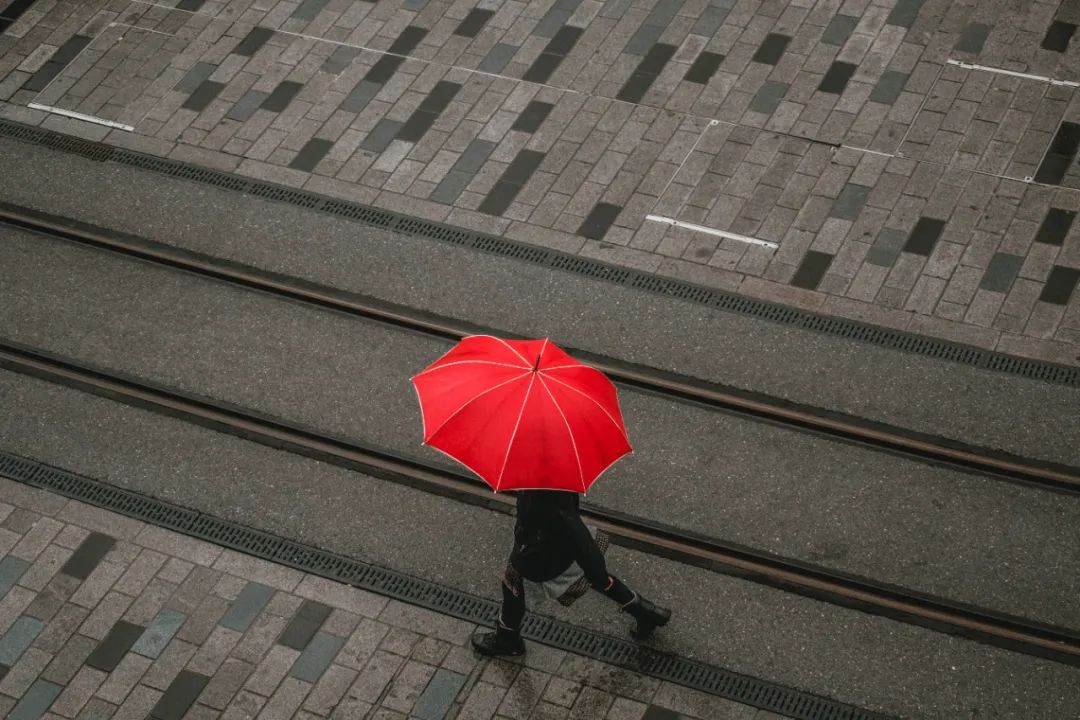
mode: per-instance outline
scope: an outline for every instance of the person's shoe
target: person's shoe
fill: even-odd
[[[622,609],[633,616],[637,622],[636,626],[631,632],[632,637],[639,640],[643,640],[650,636],[654,629],[666,625],[671,618],[671,610],[659,607],[643,597],[639,595],[631,603]]]
[[[519,630],[512,630],[498,623],[494,632],[478,633],[472,636],[471,641],[475,651],[484,656],[519,656],[525,654],[525,646]]]

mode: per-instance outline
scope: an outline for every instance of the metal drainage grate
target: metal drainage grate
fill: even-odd
[[[11,479],[134,518],[312,574],[318,575],[478,624],[492,625],[498,611],[498,603],[401,573],[382,568],[114,486],[0,450],[0,474]],[[523,625],[523,634],[534,641],[742,703],[800,720],[890,720],[888,716],[669,654],[659,652],[628,641],[579,628],[549,617],[530,614]]]
[[[321,211],[382,228],[433,239],[674,298],[811,331],[979,368],[1072,387],[1080,387],[1080,368],[1018,357],[840,318],[830,317],[647,273],[494,236],[479,233],[271,183],[89,141],[51,131],[0,119],[0,135],[83,155],[98,160],[109,160],[138,168]]]

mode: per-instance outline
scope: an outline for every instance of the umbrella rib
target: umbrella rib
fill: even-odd
[[[532,373],[529,386],[526,392],[511,436],[508,442],[507,447],[496,483],[494,488],[497,492],[501,486],[502,479],[511,449],[517,435],[522,417],[537,376],[535,373]]]
[[[529,362],[519,351],[514,348],[508,343],[504,339],[488,335],[489,336],[474,336],[477,337],[488,337],[501,343],[505,346],[521,359],[523,363],[530,368],[532,367]]]
[[[584,493],[587,489],[578,449],[573,433],[565,414],[554,395],[548,387],[543,377],[538,375],[542,385],[561,416],[568,433],[574,453],[576,462],[579,472],[579,479],[582,487],[581,492]]]
[[[629,444],[628,436],[624,427],[621,426],[603,405],[599,403],[596,399],[571,385],[562,381],[555,377],[548,378],[588,399],[596,405],[603,413],[616,427],[627,440]]]
[[[481,364],[512,368],[521,370],[532,369],[525,366],[522,366],[485,360],[460,360],[440,365],[432,366],[415,375],[413,379],[419,378],[440,369],[451,367],[464,364]]]
[[[438,428],[434,429],[428,437],[428,439],[432,438],[440,431],[458,414],[468,405],[484,395],[512,382],[520,379],[531,373],[526,372],[497,384],[482,391],[468,400],[464,401],[460,407],[452,413],[440,424]]]

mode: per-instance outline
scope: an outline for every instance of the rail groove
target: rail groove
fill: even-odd
[[[487,253],[669,298],[818,333],[1014,376],[1080,388],[1080,367],[999,353],[969,345],[798,309],[717,289],[511,240],[278,184],[109,145],[0,118],[0,136],[85,157],[94,161],[114,163],[169,177],[291,205],[378,228]]]
[[[660,395],[793,428],[922,460],[1059,492],[1080,494],[1080,469],[1045,461],[1039,461],[794,403],[568,348],[573,354],[609,375],[615,382]],[[453,341],[474,333],[509,334],[475,326],[301,280],[93,226],[40,211],[0,202],[0,224],[114,253],[253,290]]]
[[[189,508],[164,501],[0,450],[0,476],[235,550],[474,623],[491,625],[498,615],[498,602],[352,558]],[[530,612],[523,623],[523,634],[532,640],[628,669],[640,674],[674,683],[799,720],[896,720],[891,716],[705,663],[597,632]]]
[[[698,567],[735,576],[829,602],[1074,666],[1080,667],[1080,631],[968,605],[804,563],[631,516],[591,506],[584,510],[591,522],[609,531],[617,544]],[[469,476],[247,410],[87,366],[0,339],[0,368],[44,379],[128,404],[179,418],[212,429],[482,507],[510,513],[511,498],[492,493],[487,486]]]

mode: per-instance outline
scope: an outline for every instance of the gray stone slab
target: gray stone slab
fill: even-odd
[[[697,19],[692,29],[693,34],[711,36],[720,29],[727,17],[730,11],[729,9],[710,4]]]
[[[789,87],[788,83],[784,83],[773,81],[766,81],[755,95],[750,104],[750,109],[756,112],[771,115],[776,109],[786,94]]]
[[[296,678],[315,684],[331,664],[345,643],[345,638],[332,635],[325,632],[319,631],[314,636],[287,673]]]
[[[361,143],[361,147],[366,150],[377,153],[382,153],[390,144],[394,139],[402,126],[401,122],[384,118],[376,124]]]
[[[876,84],[870,95],[870,100],[876,102],[891,105],[895,102],[900,95],[908,79],[908,74],[891,70],[883,73],[881,77]]]
[[[268,96],[268,93],[260,91],[249,90],[239,99],[227,113],[225,117],[241,122],[247,121],[259,108]]]
[[[886,24],[909,28],[914,24],[920,12],[925,0],[897,0],[886,20]]]
[[[541,37],[549,38],[553,37],[562,26],[564,26],[571,16],[573,12],[553,7],[540,20],[533,31],[533,34]]]
[[[206,62],[197,62],[174,87],[174,90],[190,94],[194,92],[203,82],[207,81],[217,68],[217,66]]]
[[[12,710],[7,720],[38,720],[59,695],[63,688],[54,683],[39,679],[34,682]]]
[[[457,199],[471,181],[473,177],[472,174],[451,170],[442,180],[431,194],[430,199],[436,202],[449,205],[454,204]]]
[[[186,614],[166,608],[162,610],[155,616],[139,639],[132,647],[131,651],[150,658],[157,658],[165,648],[187,618]]]
[[[658,25],[650,25],[646,24],[641,26],[631,37],[624,48],[624,52],[628,54],[641,56],[646,54],[657,42],[663,34],[665,27]]]
[[[469,175],[474,175],[479,172],[488,159],[495,148],[496,143],[479,139],[473,139],[455,163],[452,170]]]
[[[603,0],[603,4],[598,14],[600,17],[609,18],[621,18],[631,6],[633,0]]]
[[[254,621],[266,606],[275,593],[274,589],[255,582],[249,582],[241,591],[218,623],[224,627],[241,632],[246,632]]]
[[[1025,259],[1021,256],[998,252],[992,257],[988,265],[979,287],[986,290],[1001,292],[1008,292],[1019,272]]]
[[[338,46],[324,62],[320,68],[324,72],[334,74],[338,74],[348,67],[359,54],[361,50],[348,46]]]
[[[503,43],[496,43],[488,53],[478,67],[481,72],[494,73],[500,73],[507,65],[517,52],[519,47]]]
[[[843,188],[830,209],[829,216],[853,221],[857,219],[861,212],[866,200],[873,188],[848,182]]]
[[[435,673],[418,699],[412,711],[411,717],[421,720],[441,720],[446,717],[458,693],[464,685],[466,676],[440,668]]]
[[[45,625],[42,621],[32,617],[22,616],[15,621],[0,640],[0,665],[12,667],[21,655],[33,642],[41,632]]]
[[[878,235],[867,254],[866,261],[871,264],[883,267],[891,268],[895,263],[908,236],[902,231],[891,228],[885,228]]]
[[[27,561],[13,556],[7,556],[0,560],[0,600],[6,595],[30,565]]]
[[[359,113],[363,111],[374,97],[378,94],[382,87],[382,85],[366,80],[361,80],[349,93],[340,104],[340,109],[348,112]]]
[[[292,18],[304,20],[314,20],[321,11],[328,4],[329,0],[303,0],[293,12],[291,16]]]
[[[859,22],[859,18],[838,14],[832,18],[822,35],[821,42],[830,45],[842,46],[845,44]]]
[[[955,50],[959,52],[966,52],[976,54],[981,51],[989,35],[991,29],[990,26],[980,23],[972,22],[965,27],[956,44]]]

